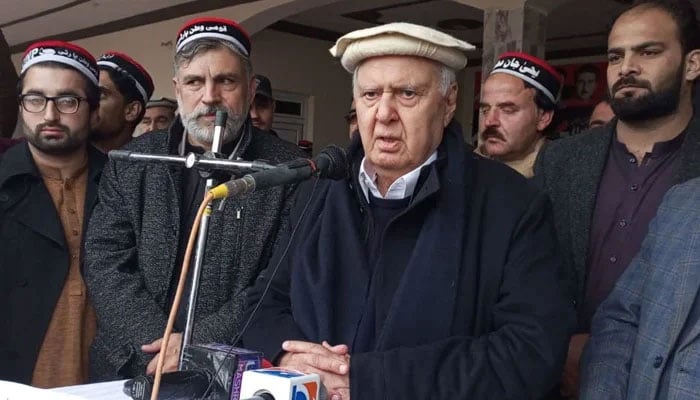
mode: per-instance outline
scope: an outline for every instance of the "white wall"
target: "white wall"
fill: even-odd
[[[313,129],[314,150],[318,150],[332,143],[343,145],[348,144],[347,126],[343,118],[350,106],[352,96],[351,83],[351,75],[345,71],[337,60],[332,57],[328,51],[332,43],[269,30],[265,30],[253,36],[253,63],[255,71],[269,77],[274,90],[281,90],[310,95],[314,114]]]

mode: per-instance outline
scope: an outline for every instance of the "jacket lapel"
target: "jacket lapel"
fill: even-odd
[[[54,242],[62,248],[66,248],[63,229],[49,193],[45,186],[33,160],[27,142],[15,146],[5,153],[0,171],[0,190],[4,192],[0,199],[0,206],[8,210],[7,215],[36,233]]]
[[[460,131],[451,125],[446,130],[442,147],[448,153],[447,162],[441,169],[436,165],[440,160],[435,162],[426,181],[418,191],[414,202],[431,201],[434,196],[437,204],[424,219],[415,247],[395,294],[380,337],[377,343],[377,349],[393,348],[418,343],[427,343],[450,335],[457,294],[457,283],[461,267],[464,242],[464,229],[467,225],[467,211],[470,206],[471,176],[463,171],[473,171],[473,166],[466,165],[470,160]],[[422,330],[421,326],[431,326]],[[424,282],[433,282],[429,286]]]
[[[700,117],[694,117],[690,122],[686,130],[686,137],[680,151],[680,160],[679,167],[675,174],[674,179],[675,184],[681,183],[696,177],[700,176],[700,159],[698,156],[700,153]]]
[[[572,170],[567,174],[571,177],[569,191],[571,195],[570,218],[572,251],[578,280],[579,299],[582,299],[586,276],[586,264],[588,253],[591,226],[599,184],[601,179],[608,155],[610,146],[615,129],[616,123],[607,124],[603,132],[595,131],[586,134],[594,135],[590,149],[590,153],[586,155],[587,162],[572,163]]]

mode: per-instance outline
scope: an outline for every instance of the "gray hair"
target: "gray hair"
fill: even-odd
[[[445,65],[440,63],[434,62],[439,76],[439,92],[444,98],[448,93],[451,86],[456,83],[456,71]],[[357,77],[359,68],[361,65],[360,63],[355,69],[353,73],[352,86],[353,84],[353,91],[357,86]]]
[[[253,74],[253,68],[250,58],[244,55],[231,43],[223,40],[211,39],[200,39],[191,42],[182,47],[182,49],[175,54],[174,61],[174,71],[176,75],[181,66],[191,62],[196,56],[208,51],[226,48],[239,58],[244,68],[246,81],[250,80]]]

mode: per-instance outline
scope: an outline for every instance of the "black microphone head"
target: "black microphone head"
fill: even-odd
[[[322,150],[314,159],[318,170],[319,177],[324,178],[338,180],[348,178],[350,169],[349,162],[346,151],[341,147],[334,145],[330,145]]]
[[[219,110],[217,110],[215,116],[215,126],[223,126],[226,124],[227,116],[227,112]]]

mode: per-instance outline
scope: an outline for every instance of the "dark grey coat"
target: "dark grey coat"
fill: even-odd
[[[179,167],[109,161],[99,191],[99,202],[93,214],[86,241],[86,280],[98,315],[98,332],[91,351],[91,380],[115,379],[143,374],[151,356],[142,352],[140,346],[162,337],[170,307],[169,294],[176,263],[179,237],[190,233],[180,230],[180,204],[183,172]],[[263,190],[241,197],[226,200],[223,210],[212,213],[196,314],[193,343],[230,342],[235,336],[242,311],[244,289],[255,280],[261,268],[267,265],[280,225],[281,215],[288,212],[288,202],[295,188],[285,186]],[[246,124],[237,154],[245,160],[264,159],[272,163],[284,162],[302,155],[296,146],[251,128]],[[138,138],[127,146],[127,150],[157,154],[174,153],[184,130],[178,120],[169,133],[165,131],[151,133]]]
[[[550,197],[553,204],[555,224],[565,262],[575,273],[568,275],[574,278],[570,284],[578,304],[584,297],[591,227],[598,189],[616,127],[616,119],[604,126],[570,138],[549,142],[541,149],[535,164],[535,180]],[[674,174],[674,183],[681,183],[700,175],[700,118],[693,118],[689,124],[680,154],[680,164]]]

